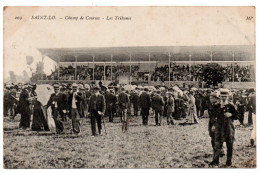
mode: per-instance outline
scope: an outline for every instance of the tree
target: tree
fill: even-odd
[[[223,67],[216,63],[210,63],[206,64],[203,68],[203,81],[205,81],[207,86],[214,85],[212,86],[217,86],[218,84],[223,82],[224,78],[224,72]]]

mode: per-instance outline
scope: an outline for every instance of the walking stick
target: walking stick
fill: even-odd
[[[103,124],[104,126],[105,133],[107,136],[106,128],[105,124],[104,117],[102,117]]]
[[[105,115],[99,111],[98,112],[100,115],[102,119],[102,122],[104,126],[105,134],[107,134],[106,129],[104,118],[103,116]]]
[[[113,107],[111,105],[113,104],[108,105],[110,106],[110,113],[112,123],[113,121],[113,116],[111,107]]]

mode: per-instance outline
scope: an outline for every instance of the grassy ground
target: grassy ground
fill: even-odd
[[[70,133],[71,126],[70,122],[65,123],[65,134],[59,135],[53,134],[49,132],[37,132],[18,130],[19,120],[17,116],[13,122],[7,118],[4,119],[4,167],[7,168],[201,168],[208,167],[208,163],[212,160],[212,150],[210,140],[208,133],[208,118],[201,119],[200,124],[192,125],[185,125],[166,126],[166,119],[163,119],[163,125],[159,127],[155,126],[154,118],[149,118],[149,125],[145,126],[141,125],[141,117],[132,117],[130,121],[129,133],[125,134],[121,132],[121,124],[118,117],[115,119],[115,123],[110,123],[105,118],[107,135],[99,136],[92,138],[90,124],[89,120],[84,119],[82,127],[82,132],[78,137]],[[239,127],[236,121],[236,140],[234,144],[233,159],[233,167],[237,168],[244,167],[256,167],[256,148],[250,147],[250,141],[251,127]],[[226,156],[220,160],[220,167],[224,167]],[[182,123],[183,119],[177,122]]]

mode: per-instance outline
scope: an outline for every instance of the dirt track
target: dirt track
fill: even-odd
[[[121,123],[119,123],[119,118],[115,118],[116,123],[110,123],[105,119],[108,134],[92,138],[89,120],[84,119],[82,127],[82,132],[78,137],[70,133],[70,123],[65,124],[66,129],[65,134],[59,135],[53,134],[49,132],[37,132],[18,130],[19,121],[19,117],[16,117],[15,122],[8,119],[4,119],[4,164],[5,168],[201,168],[208,167],[208,163],[212,160],[212,150],[208,133],[208,118],[201,119],[200,124],[192,125],[181,125],[169,126],[165,125],[167,119],[163,118],[163,126],[158,127],[154,125],[154,118],[149,118],[149,126],[145,126],[141,125],[141,117],[132,117],[130,124],[130,129],[128,134],[121,133]],[[234,145],[233,160],[233,167],[256,167],[256,148],[250,147],[250,141],[251,127],[239,127],[236,121],[236,140]],[[220,160],[220,166],[224,167],[226,156]],[[182,124],[183,120],[177,122]]]

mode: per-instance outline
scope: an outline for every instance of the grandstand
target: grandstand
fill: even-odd
[[[234,87],[239,83],[249,87],[255,87],[255,46],[243,45],[218,45],[216,46],[163,46],[141,47],[114,47],[92,48],[39,48],[38,50],[42,53],[43,57],[48,57],[57,63],[57,67],[53,73],[49,76],[44,76],[40,82],[44,83],[57,82],[55,81],[63,82],[74,81],[81,82],[102,81],[107,84],[113,81],[123,84],[131,83],[134,84],[141,84],[156,85],[164,83],[167,85],[174,83],[181,85],[188,83],[197,86],[202,82],[199,74],[203,64],[214,62],[224,66],[226,71],[225,84]]]

